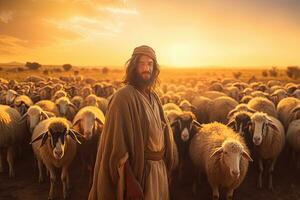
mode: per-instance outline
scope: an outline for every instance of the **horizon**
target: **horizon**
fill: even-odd
[[[23,62],[54,63],[48,65],[61,65],[67,63],[77,66],[103,66],[122,67],[130,57],[134,47],[144,44],[151,46],[156,52],[160,66],[170,66],[174,68],[196,68],[204,66],[213,67],[245,67],[254,68],[264,66],[273,66],[280,67],[300,65],[300,26],[300,2],[295,0],[285,1],[276,0],[272,1],[248,0],[235,1],[231,0],[223,0],[199,1],[193,0],[183,1],[177,0],[170,2],[159,1],[115,0],[110,1],[82,0],[73,1],[69,0],[45,0],[41,1],[27,0],[14,0],[10,1],[0,0],[0,63],[5,63],[13,61]]]

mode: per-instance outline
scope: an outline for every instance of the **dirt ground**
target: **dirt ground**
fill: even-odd
[[[246,178],[239,188],[234,192],[234,200],[296,200],[300,199],[300,175],[297,171],[294,166],[289,165],[286,159],[285,160],[282,155],[275,168],[274,179],[275,192],[271,192],[266,189],[258,190],[256,187],[256,182],[257,172],[253,163],[251,164]],[[37,171],[33,166],[33,158],[27,154],[28,156],[23,157],[16,162],[16,178],[13,180],[9,179],[7,173],[0,174],[0,200],[34,200],[47,199],[49,188],[49,180],[41,184],[38,183]],[[87,199],[88,191],[88,181],[87,176],[80,175],[79,165],[78,165],[76,160],[72,165],[71,170],[71,177],[72,187],[70,199],[75,200],[80,200]],[[199,187],[199,191],[195,197],[191,186],[188,186],[177,188],[175,194],[175,200],[206,200],[211,199],[211,190],[208,184],[203,181]],[[62,187],[60,183],[58,188],[60,199],[62,199]],[[224,192],[220,194],[224,200]],[[263,185],[266,186],[266,180]]]

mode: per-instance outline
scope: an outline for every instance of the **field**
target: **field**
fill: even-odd
[[[251,162],[249,171],[245,180],[235,193],[234,199],[245,200],[295,200],[300,199],[300,176],[299,169],[296,170],[294,165],[290,164],[287,158],[290,155],[281,156],[275,168],[274,177],[275,192],[271,192],[266,189],[258,190],[256,187],[256,182],[257,172],[255,164]],[[12,180],[8,178],[8,173],[0,174],[0,200],[25,200],[46,199],[48,194],[49,186],[49,181],[41,184],[38,183],[37,170],[33,164],[33,159],[28,151],[26,155],[19,158],[16,163],[16,178]],[[160,76],[160,83],[182,83],[188,80],[194,79],[198,81],[206,81],[216,79],[222,80],[234,78],[233,74],[237,72],[241,72],[239,79],[246,82],[251,79],[254,80],[264,81],[272,79],[280,80],[286,82],[294,82],[286,74],[284,69],[278,69],[277,77],[263,76],[261,71],[269,69],[228,69],[214,68],[192,69],[180,69],[162,68]],[[12,67],[2,67],[0,73],[0,77],[9,80],[14,79],[20,81],[31,75],[46,77],[74,76],[74,70],[79,76],[102,80],[121,81],[124,74],[124,69],[109,69],[108,72],[103,73],[103,70],[96,68],[74,68],[70,71],[50,72],[47,74],[42,70],[23,70],[19,71]],[[87,184],[88,182],[87,177],[79,173],[78,162],[76,159],[73,163],[71,172],[72,190],[70,199],[79,200],[87,198],[88,192]],[[202,183],[199,192],[196,197],[192,195],[193,191],[191,186],[179,188],[176,191],[175,199],[193,200],[196,199],[206,200],[211,198],[211,190],[207,183]],[[59,190],[61,194],[61,185]]]

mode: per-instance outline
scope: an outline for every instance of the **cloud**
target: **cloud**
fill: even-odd
[[[111,14],[132,15],[136,15],[137,11],[125,7],[126,5],[126,1],[114,0],[45,0],[41,1],[37,0],[12,0],[8,1],[4,0],[0,0],[0,35],[15,39],[22,42],[16,43],[23,47],[30,47],[34,48],[51,44],[66,40],[73,41],[78,39],[82,39],[91,35],[89,33],[101,35],[113,35],[120,32],[123,24],[122,20],[117,19]]]

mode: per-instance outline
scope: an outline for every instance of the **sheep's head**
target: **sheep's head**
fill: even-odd
[[[237,112],[231,116],[231,119],[227,125],[227,126],[231,128],[236,132],[237,132],[242,136],[246,135],[245,134],[249,129],[249,127],[251,123],[251,114],[253,114],[248,112],[242,111],[238,111],[240,112]]]
[[[82,135],[74,130],[70,128],[68,123],[65,119],[61,118],[55,118],[57,119],[51,118],[54,120],[50,122],[50,123],[47,131],[31,141],[31,144],[39,140],[43,140],[41,142],[41,147],[48,141],[49,141],[47,144],[49,148],[51,148],[53,155],[56,159],[60,159],[64,156],[66,143],[66,138],[68,134],[73,140],[75,140],[77,143],[82,144],[81,143],[78,138],[78,137],[82,138]]]
[[[261,144],[263,139],[266,135],[268,133],[268,129],[271,128],[275,130],[275,131],[279,131],[277,127],[278,126],[275,126],[270,118],[266,113],[258,112],[256,113],[254,113],[251,117],[251,129],[253,134],[253,138],[252,140],[255,145],[259,145]]]
[[[85,101],[84,104],[84,105],[89,106],[93,106],[98,107],[97,98],[99,97],[95,96],[97,95],[91,94],[87,96],[84,101]]]
[[[6,104],[9,105],[13,104],[13,103],[15,99],[18,95],[18,93],[16,91],[12,90],[8,90],[6,94]]]
[[[241,157],[249,161],[253,161],[252,159],[241,143],[235,140],[225,140],[222,145],[221,147],[215,149],[215,150],[211,155],[211,157],[216,156],[218,155],[228,168],[230,172],[231,177],[236,179],[239,178],[240,174],[240,165]]]
[[[27,111],[30,105],[27,105],[23,100],[19,98],[15,98],[15,100],[13,104],[14,105],[13,107],[18,110],[18,112],[22,115],[24,115]]]
[[[29,107],[28,111],[21,117],[20,121],[22,124],[24,120],[28,119],[29,121],[29,126],[30,132],[33,132],[34,129],[37,124],[41,121],[49,118],[49,117],[39,106],[35,105],[34,105],[30,107]]]
[[[180,136],[175,135],[175,137],[180,137],[183,142],[186,142],[190,140],[197,132],[197,127],[201,127],[201,125],[195,120],[196,118],[194,114],[190,112],[182,112],[184,113],[180,114],[174,122],[172,122],[171,127],[174,129],[172,130],[176,129],[179,130]],[[174,131],[175,134],[178,131]]]
[[[58,108],[61,115],[62,116],[66,116],[67,112],[71,106],[74,110],[77,110],[76,106],[72,103],[70,102],[69,98],[65,97],[62,97],[56,100],[56,105]]]
[[[100,120],[93,112],[87,110],[86,112],[83,112],[81,116],[76,119],[74,119],[73,126],[80,124],[80,127],[83,133],[83,136],[87,139],[91,139],[95,133],[95,129],[97,125],[98,126],[102,128],[104,124],[104,115],[103,115]]]

